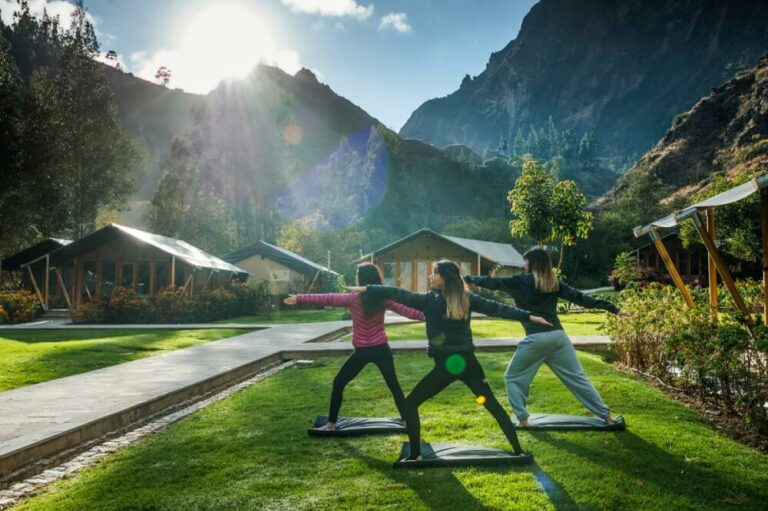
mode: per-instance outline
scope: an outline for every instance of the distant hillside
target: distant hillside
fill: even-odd
[[[598,205],[604,208],[614,207],[629,193],[642,193],[643,186],[652,186],[656,190],[647,189],[648,196],[653,193],[667,202],[675,198],[682,200],[707,184],[709,177],[715,172],[726,172],[732,177],[747,176],[768,172],[768,55],[754,68],[741,72],[695,104],[693,108],[675,118],[670,128],[658,144],[651,150],[624,176],[613,190],[598,201]]]
[[[429,100],[417,109],[400,131],[400,136],[419,139],[440,146],[464,144],[479,152],[495,149],[504,136],[511,143],[517,132],[532,126],[545,126],[551,116],[559,128],[579,133],[594,130],[604,158],[614,166],[633,161],[659,140],[675,115],[690,108],[697,100],[741,70],[755,65],[762,54],[768,50],[768,2],[756,0],[541,0],[526,17],[517,38],[500,51],[492,54],[485,70],[476,77],[465,77],[457,91],[445,97]]]

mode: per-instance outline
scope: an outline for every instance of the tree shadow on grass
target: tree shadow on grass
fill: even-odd
[[[368,467],[381,473],[393,481],[412,489],[428,509],[440,510],[445,509],[484,510],[489,508],[477,499],[454,474],[456,468],[442,467],[419,469],[394,469],[391,461],[383,461],[363,453],[350,442],[341,446],[349,455],[364,462]],[[547,474],[535,463],[527,466],[491,467],[481,467],[477,469],[485,473],[532,472],[540,488],[550,500],[556,510],[561,511],[577,509],[578,507],[564,488]]]
[[[620,448],[608,448],[603,445],[590,445],[544,432],[530,432],[539,440],[547,443],[558,449],[600,465],[617,472],[624,473],[644,486],[651,486],[656,493],[669,495],[670,499],[681,497],[686,498],[689,508],[698,509],[732,508],[737,503],[739,509],[763,509],[766,493],[754,486],[739,483],[736,473],[730,478],[719,472],[717,466],[698,465],[682,456],[668,452],[630,432],[626,431],[612,434],[611,438],[619,444]]]

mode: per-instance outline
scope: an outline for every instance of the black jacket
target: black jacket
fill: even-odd
[[[455,320],[446,318],[446,303],[440,291],[433,291],[425,293],[415,293],[398,288],[388,286],[368,285],[366,292],[378,297],[387,298],[424,312],[428,342],[428,355],[432,357],[457,352],[473,351],[474,348],[469,318],[462,320]],[[531,314],[527,311],[507,305],[470,293],[470,312],[478,312],[491,316],[521,321],[526,321]]]
[[[524,320],[523,325],[527,334],[537,333],[563,329],[557,314],[557,305],[558,299],[563,299],[588,308],[604,309],[615,314],[620,311],[615,305],[607,301],[594,298],[584,294],[566,283],[559,281],[559,290],[552,293],[542,293],[536,289],[533,275],[529,273],[524,273],[516,276],[499,278],[484,276],[464,276],[465,281],[488,289],[501,290],[510,294],[514,299],[517,306],[530,310],[532,315],[542,316],[555,326],[551,327]]]

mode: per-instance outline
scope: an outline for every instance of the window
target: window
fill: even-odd
[[[140,263],[138,266],[138,274],[137,272],[138,282],[137,291],[139,295],[146,296],[150,295],[150,267],[149,263]]]
[[[268,280],[272,281],[281,282],[285,282],[289,281],[290,275],[289,270],[270,270]]]
[[[395,281],[396,273],[396,263],[391,262],[387,262],[383,264],[383,281],[384,285],[392,286],[396,285]]]
[[[426,261],[417,261],[417,292],[426,292],[428,289],[428,279],[429,263]]]
[[[462,275],[474,275],[473,270],[473,266],[471,262],[463,261],[460,262],[460,263]]]
[[[412,290],[412,263],[409,261],[401,261],[399,264],[400,271],[399,280],[397,286],[405,289]]]
[[[169,284],[170,272],[169,263],[156,263],[155,276],[155,294],[166,288]]]
[[[101,291],[100,298],[106,298],[110,296],[115,286],[116,280],[116,263],[112,262],[104,262],[102,265]]]
[[[83,264],[81,303],[92,303],[95,301],[96,281],[96,262],[87,262]]]
[[[182,287],[185,285],[186,275],[187,274],[185,265],[180,263],[177,260],[175,267],[175,278],[174,287]]]
[[[131,263],[122,265],[121,277],[120,284],[122,287],[133,288],[134,273],[135,265]]]

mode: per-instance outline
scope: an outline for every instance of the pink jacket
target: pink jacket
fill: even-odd
[[[302,294],[296,295],[298,304],[314,304],[349,308],[352,316],[352,345],[357,348],[368,347],[388,343],[384,327],[384,310],[380,311],[370,316],[366,316],[363,311],[363,304],[360,295],[356,293],[328,293],[326,294]],[[407,318],[421,321],[425,320],[422,312],[390,300],[386,300],[385,304],[387,308]]]

